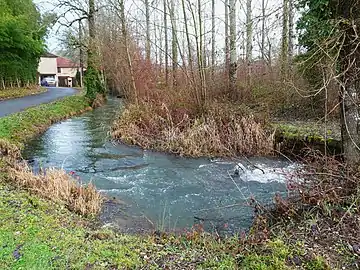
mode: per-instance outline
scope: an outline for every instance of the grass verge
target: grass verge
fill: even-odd
[[[30,86],[32,87],[17,88],[13,88],[2,90],[0,90],[0,101],[3,100],[16,98],[33,95],[39,94],[47,91],[48,90],[44,87],[36,86]]]
[[[22,112],[16,113],[0,119],[0,138],[8,141],[14,144],[20,145],[22,144],[32,137],[42,132],[52,124],[61,120],[75,115],[91,109],[89,102],[84,96],[81,95],[77,96],[71,96],[48,104],[44,104],[33,108],[30,108]]]

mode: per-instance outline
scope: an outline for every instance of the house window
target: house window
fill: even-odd
[[[59,66],[57,69],[57,73],[61,73],[61,68]]]

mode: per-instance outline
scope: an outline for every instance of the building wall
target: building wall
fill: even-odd
[[[54,58],[50,58],[42,57],[41,56],[38,68],[38,72],[41,74],[46,74],[53,75],[57,74],[57,61],[55,57]]]
[[[60,77],[76,77],[77,72],[77,68],[59,68],[58,72],[59,71],[61,71],[56,74]]]

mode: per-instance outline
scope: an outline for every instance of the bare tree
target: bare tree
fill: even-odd
[[[176,86],[177,82],[176,81],[176,72],[178,64],[178,50],[177,31],[177,27],[175,15],[175,1],[173,0],[171,0],[170,15],[171,24],[172,32],[172,73],[173,79],[172,83],[173,87]]]
[[[247,0],[246,5],[246,62],[248,66],[251,61],[252,61],[252,38],[253,38],[252,34],[253,30],[252,13],[252,0]]]
[[[248,91],[250,91],[251,83],[251,69],[252,53],[252,49],[253,45],[252,44],[253,32],[252,11],[252,0],[247,0],[246,5],[246,58],[245,60],[247,68],[247,74],[246,78]]]
[[[119,2],[120,12],[121,30],[123,38],[124,45],[126,52],[126,58],[130,74],[131,79],[132,93],[133,96],[136,104],[138,103],[138,98],[134,72],[132,63],[132,59],[130,53],[128,41],[128,34],[127,30],[125,13],[124,0],[118,0]]]
[[[262,14],[261,23],[262,21],[261,28],[261,59],[264,60],[265,60],[265,43],[266,35],[265,31],[266,13],[266,5],[265,0],[262,0],[262,4],[261,8]]]
[[[282,32],[282,36],[281,55],[280,59],[281,63],[281,74],[283,79],[287,78],[288,70],[288,63],[289,43],[289,0],[283,0],[283,23],[282,28],[283,26]]]
[[[185,5],[185,0],[182,0],[182,6],[184,22],[185,32],[187,42],[188,56],[188,63],[190,70],[192,80],[195,80],[194,76],[193,65],[193,59],[191,46],[191,42],[190,38],[188,22]],[[197,99],[198,101],[198,96]]]
[[[229,7],[230,35],[229,40],[230,56],[229,75],[230,91],[234,93],[236,92],[237,70],[237,63],[236,42],[236,1],[234,0],[229,0]]]
[[[149,63],[151,60],[151,44],[150,27],[150,11],[149,0],[145,0],[145,8],[146,26],[146,58]]]
[[[211,24],[211,31],[212,35],[211,40],[211,61],[212,77],[214,76],[215,64],[216,51],[215,50],[215,13],[215,0],[212,0],[211,4],[212,4]]]
[[[225,68],[228,73],[229,70],[230,56],[229,39],[229,0],[225,0],[225,38]]]
[[[294,0],[289,0],[289,12],[288,10],[289,16],[289,34],[288,55],[289,67],[291,67],[293,55],[294,53],[294,11],[295,13],[294,6]]]
[[[84,62],[83,45],[82,43],[83,39],[83,33],[81,21],[77,22],[79,23],[79,60],[80,72],[79,70],[80,78],[80,87],[83,87],[84,68]]]
[[[167,0],[163,0],[163,6],[164,26],[164,30],[165,48],[165,56],[164,54],[165,60],[165,77],[166,85],[168,85],[169,81],[169,48],[168,33],[167,14]]]

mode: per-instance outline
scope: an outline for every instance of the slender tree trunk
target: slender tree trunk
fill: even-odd
[[[155,21],[155,17],[154,19],[153,25],[154,29],[154,45],[155,51],[154,49],[155,59],[155,66],[157,66],[158,62],[158,48],[159,46],[157,44],[158,38],[157,33],[157,29]]]
[[[194,80],[193,61],[192,51],[191,46],[191,42],[189,32],[188,22],[185,5],[185,0],[182,0],[182,6],[184,22],[186,39],[187,43],[188,55],[188,64],[190,69],[191,75],[192,80]]]
[[[176,74],[178,62],[178,52],[177,31],[177,27],[175,15],[175,0],[171,0],[171,4],[170,17],[172,28],[172,73],[173,79],[172,83],[173,87],[177,85],[177,81],[176,78],[177,78]]]
[[[266,19],[265,21],[266,12],[265,14],[266,10],[265,0],[262,0],[262,9],[261,7],[262,12],[262,16],[261,23],[262,21],[261,30],[261,59],[264,60],[265,60],[265,29],[265,25]]]
[[[288,41],[289,39],[288,52],[288,62],[289,68],[291,68],[294,51],[294,0],[289,0],[289,36]]]
[[[225,0],[225,68],[227,73],[228,73],[229,69],[230,60],[230,56],[229,37],[229,0]],[[226,75],[230,76],[229,75],[229,74]]]
[[[283,0],[283,23],[282,36],[281,57],[280,59],[281,63],[281,73],[282,79],[286,79],[286,78],[288,74],[288,61],[289,41],[289,0]]]
[[[342,108],[341,115],[341,127],[343,150],[345,158],[347,163],[353,165],[359,165],[360,161],[360,116],[359,112],[360,96],[360,77],[359,73],[360,63],[360,54],[358,46],[360,42],[360,37],[356,31],[360,26],[358,19],[360,16],[360,6],[358,0],[341,1],[338,8],[339,16],[345,21],[341,24],[345,37],[344,43],[341,48],[340,63],[341,65],[340,70],[343,74],[342,78],[342,85],[340,95]]]
[[[251,89],[251,71],[252,51],[252,43],[253,33],[252,12],[252,0],[247,0],[246,5],[246,55],[247,81],[247,90],[250,91]]]
[[[136,104],[138,104],[138,95],[135,80],[134,72],[128,42],[128,35],[127,30],[125,13],[124,0],[119,0],[120,4],[120,11],[121,29],[124,43],[125,51],[126,49],[127,62],[130,74],[131,80],[132,93],[131,93],[134,98]]]
[[[158,30],[159,34],[159,41],[160,45],[159,52],[159,65],[161,69],[163,65],[163,48],[164,50],[163,43],[163,34],[162,36],[163,21],[160,25]]]
[[[163,0],[164,12],[164,30],[165,48],[165,75],[166,85],[170,84],[169,83],[169,49],[168,32],[167,13],[167,0]]]
[[[95,36],[96,38],[95,29],[95,0],[89,0],[89,12],[88,21],[89,27],[88,25],[89,31],[89,44],[87,54],[88,52],[88,67],[96,68],[95,67],[95,58],[94,60],[95,54],[94,56],[95,48]]]
[[[211,31],[212,35],[211,40],[212,45],[211,48],[211,69],[212,75],[211,73],[212,79],[214,79],[215,63],[216,52],[215,51],[215,0],[212,0],[212,5],[211,26]]]
[[[82,89],[83,85],[84,67],[84,63],[83,46],[82,29],[81,21],[79,21],[79,56],[80,76],[80,86]]]
[[[151,60],[151,45],[150,28],[150,13],[149,0],[145,0],[145,7],[146,25],[146,59],[149,63]]]
[[[234,0],[229,0],[229,8],[230,34],[229,43],[230,51],[230,55],[229,76],[229,84],[230,90],[233,94],[237,95],[236,91],[237,71],[237,63],[236,42],[236,1]]]
[[[201,0],[198,0],[198,10],[199,30],[199,67],[201,83],[201,91],[202,101],[205,102],[206,100],[206,76],[205,72],[206,64],[206,58],[205,39],[205,35],[204,31],[205,27],[205,25],[203,29],[202,11]]]
[[[252,13],[252,0],[247,0],[246,5],[246,62],[249,64],[252,60],[252,44],[253,32]]]

